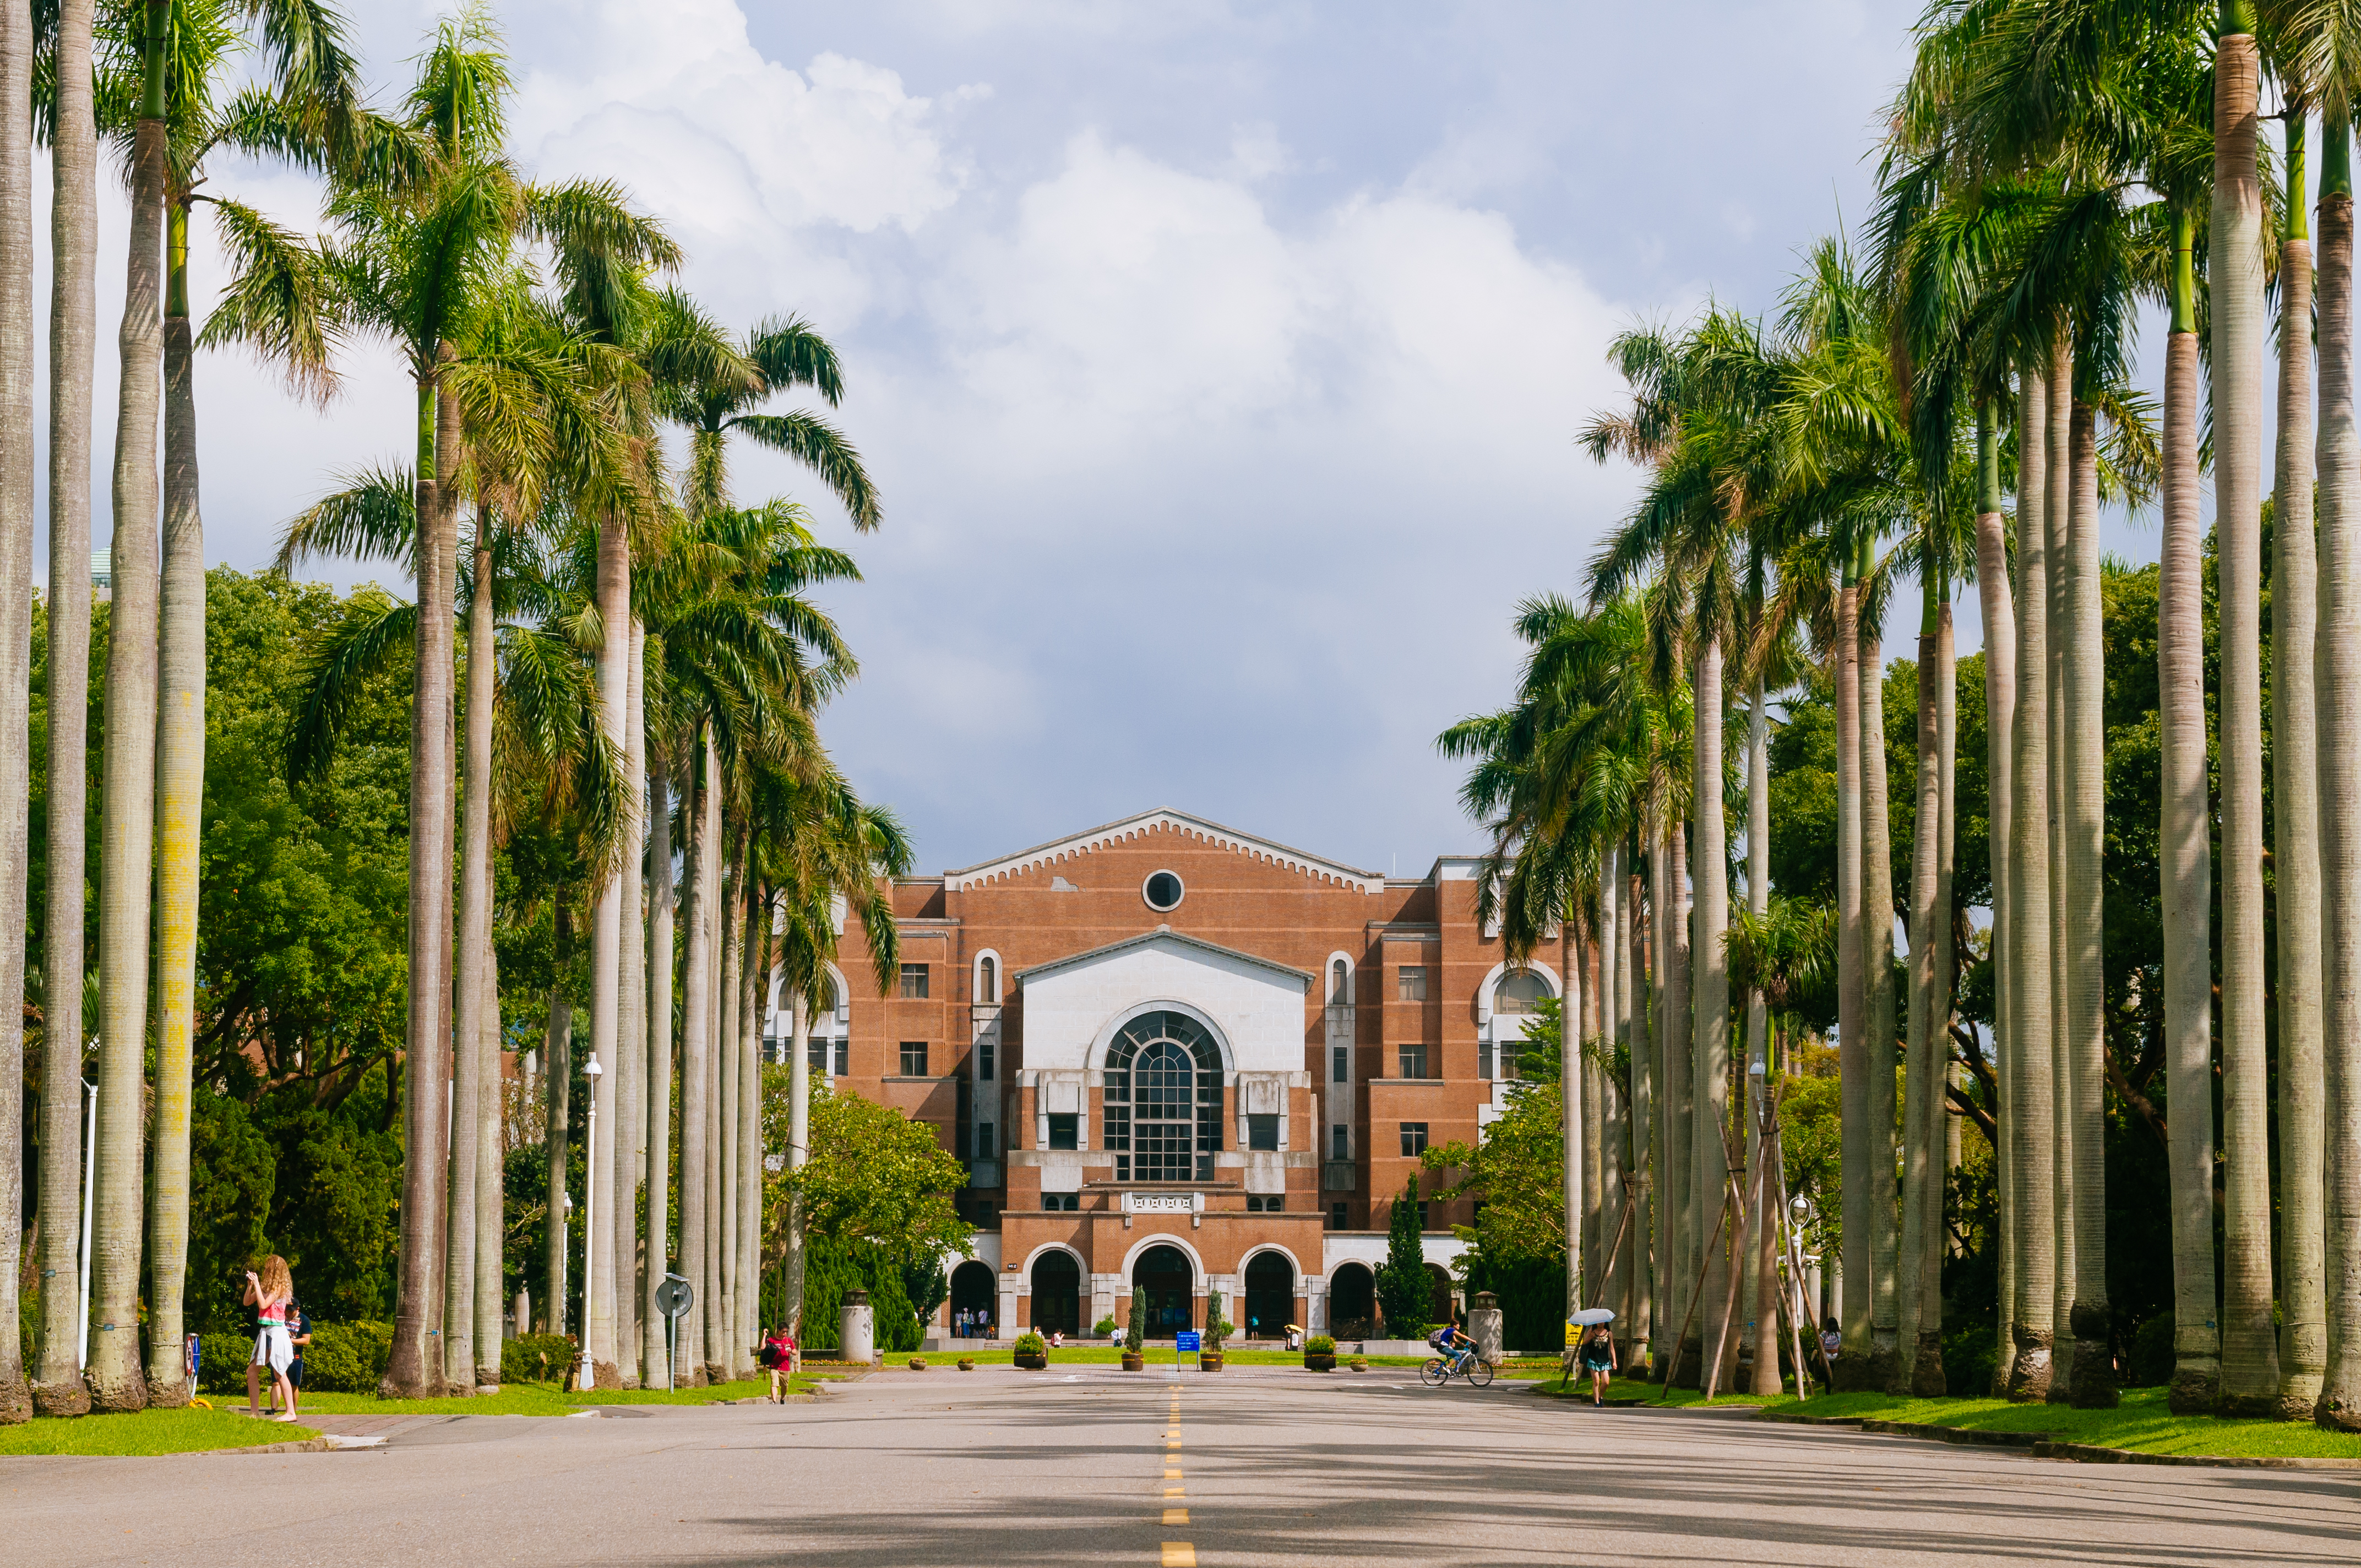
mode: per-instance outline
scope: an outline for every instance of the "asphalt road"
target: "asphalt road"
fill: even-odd
[[[1210,1376],[938,1369],[884,1372],[812,1404],[708,1409],[644,1408],[584,1419],[467,1418],[399,1428],[381,1450],[320,1454],[0,1459],[0,1563],[241,1565],[467,1563],[785,1563],[823,1568],[962,1568],[986,1564],[1320,1565],[1725,1563],[2350,1564],[2361,1552],[2361,1474],[2079,1465],[1846,1431],[1772,1426],[1732,1415],[1598,1411],[1521,1392],[1515,1385],[1430,1391],[1400,1376],[1235,1371]]]

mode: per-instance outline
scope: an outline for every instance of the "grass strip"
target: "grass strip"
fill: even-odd
[[[1014,1350],[1005,1347],[888,1354],[884,1359],[885,1370],[906,1369],[914,1354],[932,1367],[954,1367],[960,1358],[972,1359],[978,1365],[1008,1365],[1013,1364]],[[1048,1351],[1049,1366],[1119,1364],[1123,1354],[1119,1346],[1071,1345]],[[1226,1349],[1224,1354],[1226,1365],[1303,1366],[1303,1352]],[[1392,1356],[1355,1357],[1340,1351],[1336,1358],[1340,1368],[1351,1359],[1366,1359],[1371,1366],[1418,1366],[1423,1357]],[[1175,1365],[1174,1351],[1151,1347],[1144,1354],[1148,1370]],[[1195,1370],[1195,1354],[1190,1354],[1178,1357],[1183,1370]]]
[[[37,1417],[27,1422],[0,1427],[0,1455],[148,1456],[267,1445],[315,1439],[320,1433],[306,1426],[256,1420],[221,1409],[190,1408],[67,1418]]]
[[[2136,1452],[2192,1456],[2361,1459],[2361,1435],[2325,1431],[2309,1423],[2176,1415],[2169,1409],[2166,1388],[2126,1389],[2115,1409],[2083,1409],[2047,1404],[2015,1404],[1993,1398],[1920,1398],[1870,1393],[1824,1395],[1805,1402],[1786,1396],[1765,1406],[1765,1416],[1850,1416],[1992,1431],[2034,1432],[2063,1442]]]
[[[768,1378],[674,1390],[595,1390],[570,1393],[555,1382],[508,1383],[494,1396],[415,1399],[382,1399],[365,1394],[305,1393],[299,1401],[299,1411],[316,1414],[412,1414],[566,1416],[584,1407],[606,1405],[703,1405],[768,1395]],[[807,1392],[818,1379],[800,1375],[793,1380],[794,1392]]]

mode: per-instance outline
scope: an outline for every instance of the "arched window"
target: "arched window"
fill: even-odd
[[[975,1001],[979,1004],[994,1004],[999,1001],[999,992],[996,959],[988,954],[980,959]]]
[[[1348,1005],[1352,1001],[1351,971],[1345,960],[1340,958],[1332,962],[1330,1005]]]
[[[1553,994],[1544,980],[1536,971],[1521,969],[1510,971],[1499,981],[1495,992],[1494,1011],[1501,1015],[1521,1015],[1532,1013],[1540,1000]]]
[[[1109,1050],[1104,1079],[1104,1147],[1116,1153],[1116,1180],[1180,1181],[1213,1179],[1214,1156],[1223,1148],[1223,1076],[1218,1047],[1201,1024],[1182,1014],[1159,1011],[1145,1014],[1124,1025]]]

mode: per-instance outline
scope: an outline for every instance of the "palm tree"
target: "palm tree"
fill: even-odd
[[[33,270],[31,118],[35,43],[29,7],[10,7],[0,24],[0,115],[5,115],[5,141],[0,141],[0,437],[7,455],[0,461],[0,611],[7,630],[0,667],[0,927],[11,935],[0,950],[0,1003],[8,1013],[0,1031],[0,1322],[17,1323],[21,1244],[24,946],[26,892],[29,878],[28,779],[29,636],[35,517]],[[32,1413],[19,1337],[11,1333],[0,1350],[0,1424],[24,1421]]]
[[[165,81],[170,2],[147,0],[144,28],[137,47],[143,70],[131,170],[131,211],[125,309],[119,338],[120,379],[113,493],[112,597],[103,739],[100,961],[102,1004],[92,1309],[93,1336],[85,1375],[95,1410],[129,1412],[148,1400],[137,1340],[142,1238],[144,1108],[156,729],[158,418],[161,399],[164,202],[168,167]]]
[[[96,321],[97,159],[92,69],[93,0],[61,0],[57,9],[50,144],[53,180],[49,476],[49,537],[47,775],[52,803],[86,799],[88,659],[92,610],[90,477]],[[44,1014],[39,1233],[42,1273],[52,1281],[72,1277],[77,1266],[77,1201],[82,1166],[83,1044],[79,1009],[59,1008]],[[43,974],[60,995],[79,995],[84,973],[86,815],[52,806],[47,829],[48,878]],[[41,1414],[62,1417],[86,1412],[90,1398],[79,1368],[79,1330],[71,1295],[45,1289],[32,1394]]]

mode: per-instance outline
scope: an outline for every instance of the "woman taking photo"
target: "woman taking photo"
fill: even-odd
[[[288,1317],[293,1296],[291,1269],[283,1258],[274,1254],[264,1261],[259,1274],[247,1270],[243,1303],[256,1309],[257,1327],[248,1369],[249,1415],[260,1419],[258,1379],[260,1371],[267,1365],[273,1380],[274,1400],[280,1412],[269,1418],[286,1424],[296,1421],[296,1398],[288,1372],[294,1355]]]

